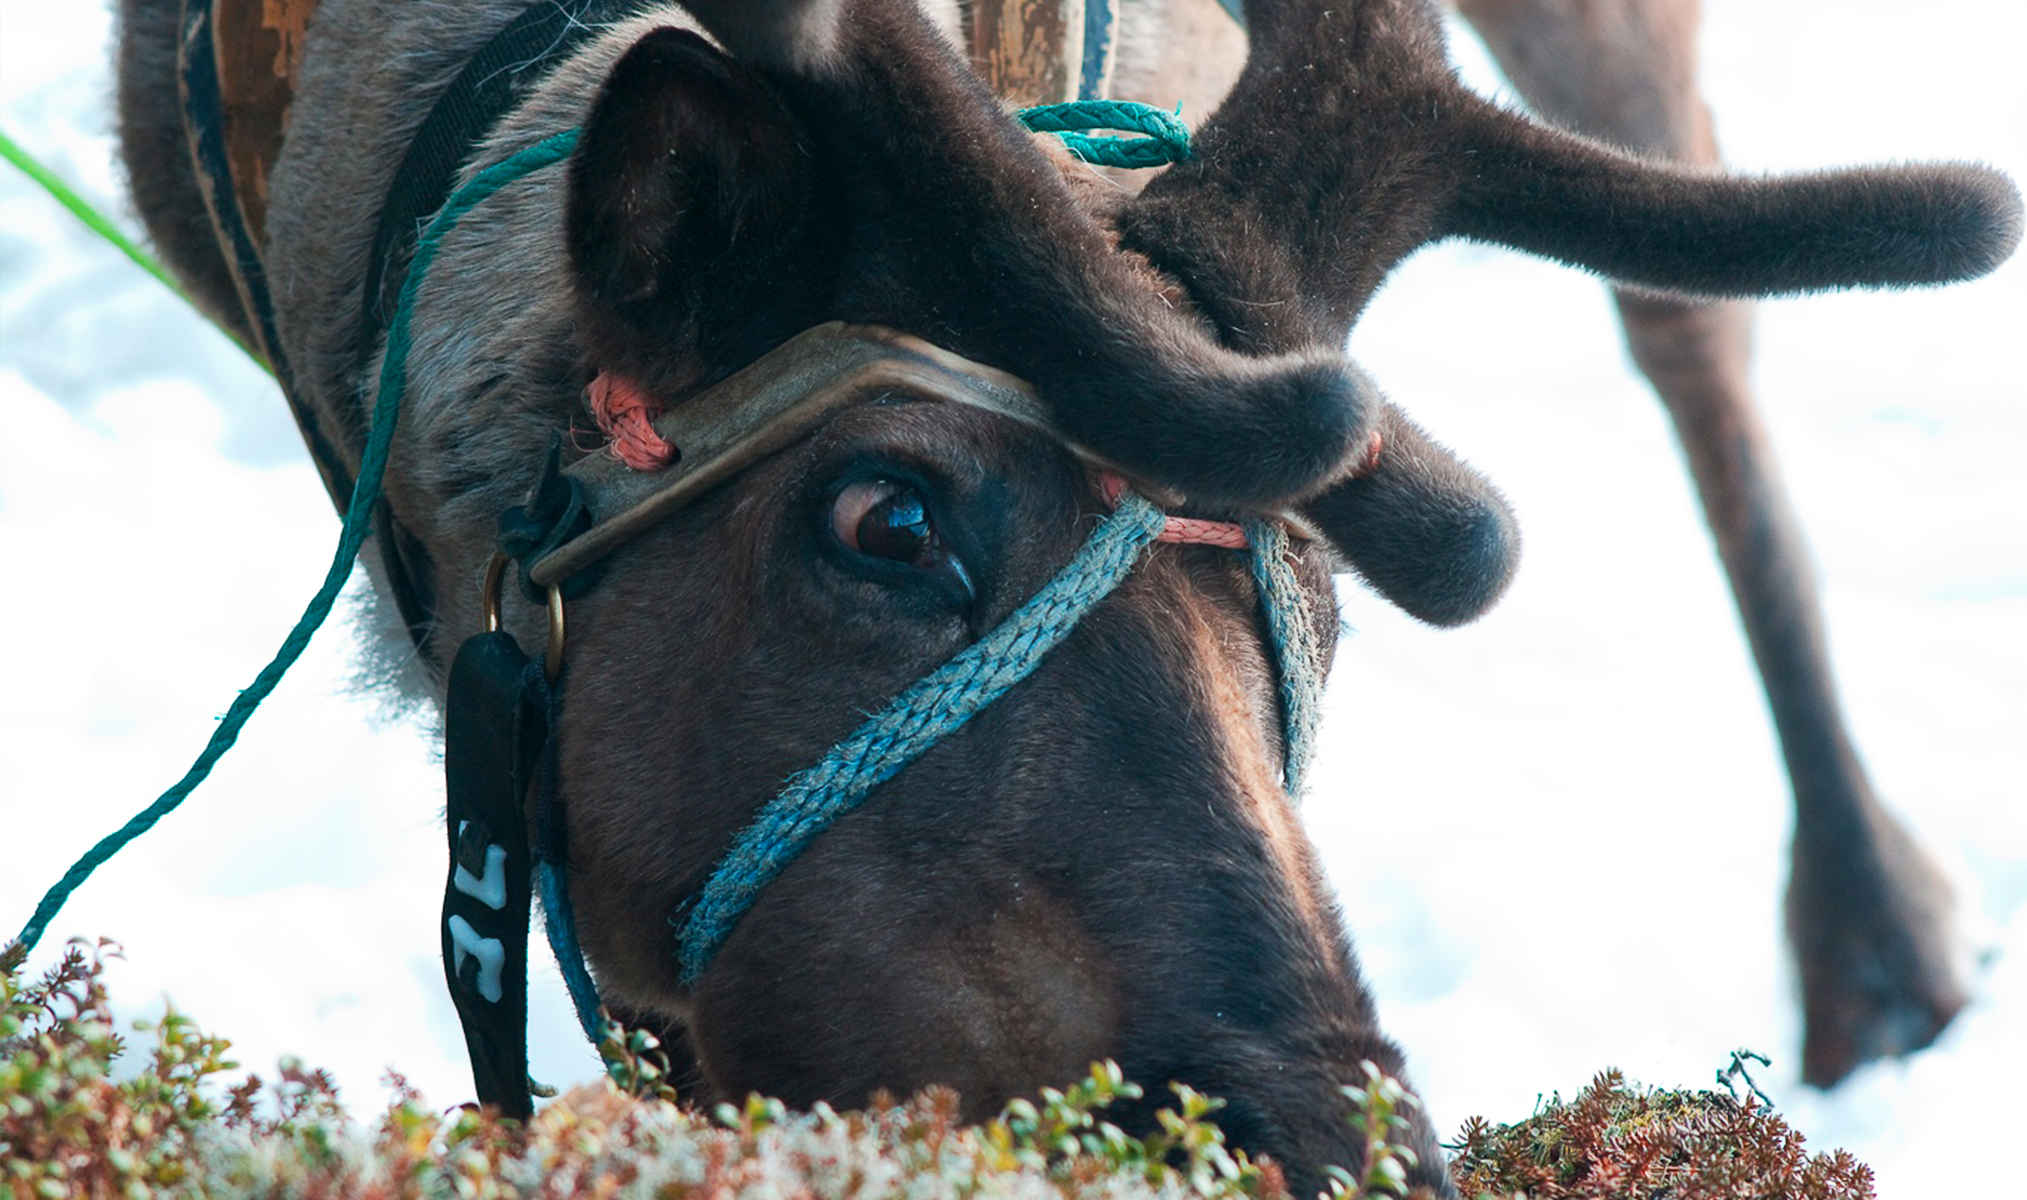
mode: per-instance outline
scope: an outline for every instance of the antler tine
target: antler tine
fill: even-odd
[[[1456,132],[1474,166],[1449,206],[1442,231],[1504,244],[1594,270],[1619,281],[1655,289],[1715,297],[1756,296],[1854,286],[1898,287],[1961,281],[1987,274],[2009,258],[2021,239],[2021,195],[2005,176],[1987,167],[1957,163],[1858,168],[1756,179],[1644,159],[1477,102],[1464,107]]]
[[[1231,344],[1254,352],[1305,334],[1339,348],[1363,306],[1395,263],[1444,232],[1445,212],[1466,168],[1445,148],[1468,95],[1448,69],[1439,21],[1423,0],[1365,0],[1327,4],[1315,0],[1250,0],[1246,5],[1249,57],[1232,91],[1194,136],[1194,157],[1157,177],[1119,215],[1122,242],[1190,285],[1195,302],[1224,329]]]
[[[1195,136],[1196,158],[1168,169],[1118,214],[1121,242],[1181,281],[1230,346],[1248,354],[1284,354],[1307,347],[1338,355],[1360,310],[1394,263],[1435,235],[1456,182],[1454,168],[1432,153],[1464,94],[1447,73],[1439,27],[1420,3],[1366,2],[1330,8],[1288,0],[1248,0],[1247,14],[1252,53],[1232,96]],[[1438,625],[1462,624],[1482,614],[1502,595],[1517,565],[1520,534],[1509,506],[1489,481],[1425,434],[1391,403],[1382,403],[1376,421],[1377,459],[1303,503],[1301,513],[1329,539],[1345,565],[1409,614]]]
[[[1902,286],[1968,279],[1989,272],[2010,255],[2021,238],[2021,196],[2001,173],[1970,163],[1879,167],[1770,178],[1731,176],[1640,158],[1499,108],[1468,91],[1446,64],[1439,20],[1426,0],[1251,0],[1247,6],[1251,55],[1231,95],[1197,135],[1198,157],[1153,182],[1121,219],[1127,243],[1196,286],[1198,301],[1247,346],[1262,315],[1227,310],[1236,296],[1257,301],[1265,287],[1291,288],[1310,316],[1343,335],[1390,268],[1422,245],[1452,235],[1499,242],[1655,290],[1717,296],[1759,295],[1848,286]],[[1253,231],[1225,245],[1203,244],[1186,233],[1190,226]]]

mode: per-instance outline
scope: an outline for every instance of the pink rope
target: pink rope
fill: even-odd
[[[1168,516],[1164,530],[1156,539],[1163,542],[1208,545],[1231,549],[1245,549],[1249,543],[1247,532],[1236,523]]]
[[[1236,523],[1193,518],[1167,516],[1164,528],[1155,540],[1170,543],[1207,545],[1230,549],[1245,549],[1250,542],[1244,527]],[[1107,471],[1100,474],[1101,491],[1108,505],[1116,507],[1127,486],[1124,478],[1113,472]]]
[[[630,380],[602,371],[589,386],[590,407],[598,426],[608,439],[611,452],[627,467],[640,471],[657,471],[676,461],[679,452],[653,428],[652,419],[661,413],[661,405]]]

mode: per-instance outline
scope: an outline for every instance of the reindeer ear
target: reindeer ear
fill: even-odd
[[[837,237],[827,236],[822,175],[798,118],[763,80],[691,31],[663,27],[642,38],[619,60],[595,102],[570,166],[566,237],[576,281],[581,337],[594,362],[662,395],[675,394],[728,373],[820,318]]]
[[[1343,562],[1386,598],[1416,618],[1442,627],[1462,625],[1485,613],[1504,592],[1518,563],[1519,530],[1507,502],[1488,480],[1431,439],[1389,403],[1379,415],[1377,460],[1373,467],[1333,486],[1302,504],[1301,514],[1323,532]]]

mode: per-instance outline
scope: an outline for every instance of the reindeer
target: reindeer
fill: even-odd
[[[605,1004],[664,1033],[699,1099],[759,1090],[798,1104],[951,1084],[972,1116],[1108,1056],[1139,1080],[1177,1080],[1226,1098],[1225,1130],[1312,1193],[1330,1164],[1359,1165],[1337,1091],[1365,1061],[1404,1078],[1284,786],[1297,775],[1290,660],[1262,632],[1263,584],[1218,546],[1156,546],[1006,694],[892,776],[782,869],[701,965],[678,961],[676,933],[759,808],[912,681],[988,639],[1140,496],[1220,526],[1249,517],[1260,560],[1289,573],[1320,667],[1334,643],[1329,573],[1350,569],[1408,612],[1440,624],[1471,620],[1499,597],[1518,552],[1512,514],[1489,483],[1419,431],[1342,354],[1348,332],[1379,281],[1415,247],[1449,236],[1495,241],[1593,269],[1641,293],[1624,304],[1637,345],[1724,358],[1737,313],[1657,299],[1934,283],[1990,271],[2018,242],[2021,206],[2008,182],[1975,166],[1903,167],[1754,181],[1647,158],[1538,123],[1472,96],[1450,73],[1436,16],[1421,0],[1253,0],[1242,70],[1195,136],[1195,153],[1133,193],[1025,132],[954,47],[959,14],[896,0],[638,2],[604,14],[563,52],[483,73],[511,84],[510,103],[455,160],[461,179],[578,128],[568,163],[513,179],[444,233],[405,313],[403,415],[386,473],[370,564],[440,698],[460,641],[483,625],[501,513],[535,507],[557,452],[608,495],[658,488],[651,469],[615,466],[571,440],[604,396],[624,392],[669,430],[718,405],[825,322],[856,323],[837,338],[902,354],[913,366],[608,539],[596,578],[531,576],[570,614],[554,680],[553,821],[566,882],[547,907],[568,912]],[[327,0],[284,41],[301,66],[271,169],[234,203],[254,237],[222,248],[208,213],[219,194],[163,100],[175,89],[180,14],[166,0],[124,0],[121,130],[137,199],[153,235],[200,302],[276,362],[335,497],[361,469],[388,340],[384,300],[414,231],[399,169],[458,79],[527,5]],[[1656,32],[1629,79],[1658,70],[1661,118],[1625,138],[1689,158],[1699,149],[1681,42]],[[1115,76],[1215,92],[1228,76],[1194,43],[1143,36],[1159,21],[1130,26]],[[1511,4],[1472,7],[1544,73],[1596,28],[1530,38]],[[1451,1192],[1426,1118],[1409,1129],[1420,1185]],[[510,591],[498,618],[528,646],[558,626]],[[908,380],[939,371],[1011,401],[953,404]],[[1680,412],[1743,412],[1737,390],[1670,399]],[[1164,10],[1182,29],[1208,16],[1178,1]]]

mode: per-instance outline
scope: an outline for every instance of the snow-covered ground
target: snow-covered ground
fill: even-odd
[[[1411,262],[1369,313],[1352,350],[1394,396],[1507,488],[1528,532],[1524,571],[1504,605],[1466,631],[1428,631],[1347,586],[1348,640],[1330,696],[1325,757],[1306,818],[1330,862],[1386,1017],[1445,1127],[1473,1112],[1508,1120],[1612,1064],[1651,1084],[1701,1084],[1740,1045],[1775,1055],[1762,1083],[1818,1147],[1844,1145],[1875,1166],[1889,1198],[1979,1194],[1992,1134],[2027,1117],[2016,1078],[2027,1056],[2027,450],[2027,392],[2016,361],[2027,338],[2027,262],[1952,290],[1785,301],[1764,308],[1758,382],[1821,565],[1845,702],[1882,791],[1953,871],[1988,962],[1978,1000],[1932,1052],[1870,1069],[1829,1097],[1796,1083],[1797,1020],[1778,936],[1787,794],[1756,682],[1662,414],[1626,368],[1602,288],[1586,277],[1479,247],[1448,247]],[[179,776],[232,696],[266,660],[320,579],[337,527],[277,394],[232,346],[12,172],[0,167],[0,811],[0,929],[12,932],[63,867]],[[249,1067],[289,1052],[330,1067],[361,1106],[393,1065],[446,1105],[470,1088],[436,956],[441,786],[425,730],[375,721],[375,702],[347,692],[352,640],[327,631],[196,798],[79,891],[36,959],[45,964],[70,935],[113,935],[127,946],[115,989],[136,1013],[163,995],[235,1039]],[[1753,170],[1912,158],[1982,158],[2027,178],[2027,93],[2017,81],[2027,10],[2010,1],[1710,0],[1705,76],[1730,158]],[[107,17],[100,4],[0,1],[0,124],[86,192],[118,208],[108,120]],[[594,1072],[550,969],[539,979],[533,1014],[537,1076],[566,1082]]]

